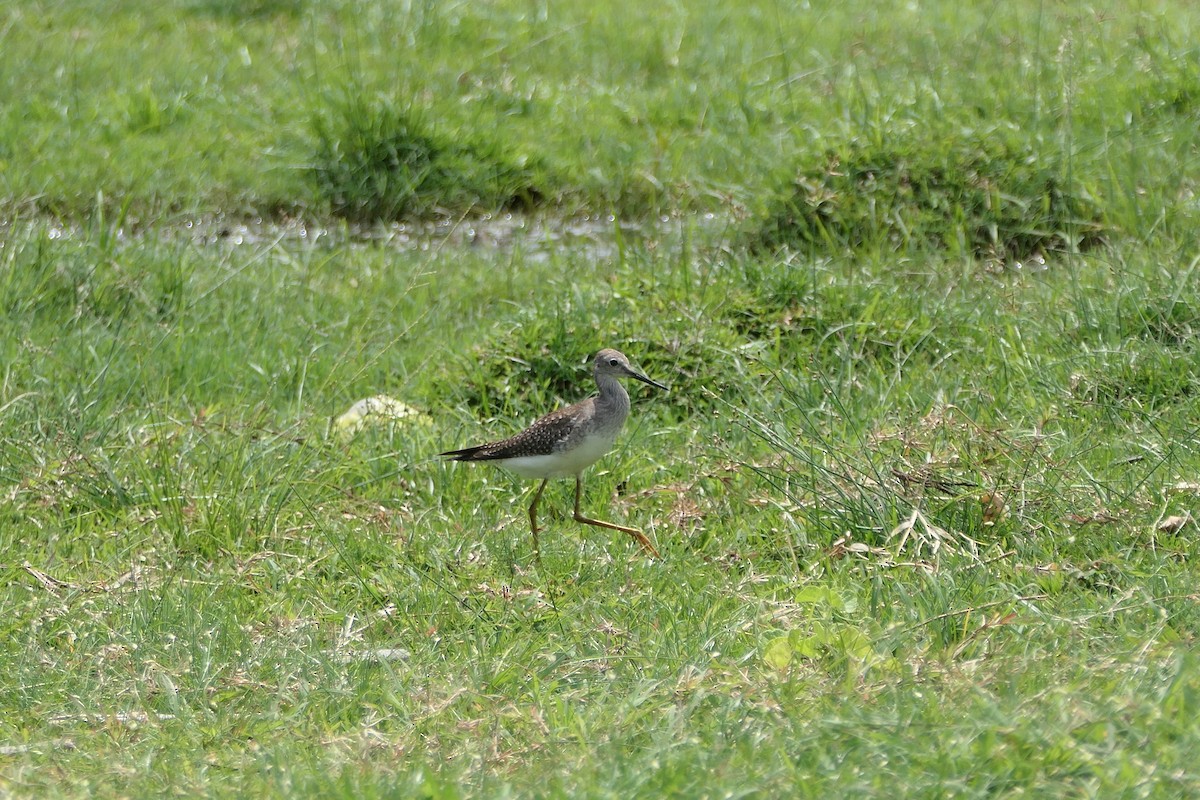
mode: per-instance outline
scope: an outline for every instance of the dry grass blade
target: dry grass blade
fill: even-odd
[[[915,556],[920,556],[925,553],[935,557],[945,552],[966,555],[978,561],[979,543],[965,534],[952,532],[933,524],[918,510],[914,509],[906,520],[891,530],[887,537],[888,542],[899,539],[896,544],[896,555],[903,553],[907,547],[911,547]]]

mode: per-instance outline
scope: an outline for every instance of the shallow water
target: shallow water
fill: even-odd
[[[194,218],[148,225],[138,224],[101,229],[89,224],[70,225],[48,220],[0,221],[0,249],[12,235],[46,235],[49,239],[85,241],[102,236],[123,244],[154,238],[169,240],[186,239],[202,247],[278,246],[308,246],[328,248],[387,247],[405,251],[426,251],[447,248],[486,248],[503,252],[520,246],[526,257],[536,260],[566,250],[586,252],[589,256],[602,258],[614,255],[622,246],[674,241],[683,229],[702,230],[717,236],[733,227],[732,221],[720,215],[665,216],[649,221],[619,221],[609,214],[562,218],[505,213],[457,220],[384,223],[369,225],[345,223],[315,223],[303,220]]]

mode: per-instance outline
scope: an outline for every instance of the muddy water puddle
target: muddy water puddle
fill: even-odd
[[[536,217],[508,214],[457,220],[366,225],[313,223],[301,220],[263,220],[184,219],[174,222],[100,229],[91,225],[66,225],[45,221],[0,222],[0,243],[25,227],[26,234],[43,232],[49,239],[87,241],[101,236],[121,246],[152,238],[171,241],[188,240],[201,247],[249,247],[393,248],[404,251],[477,248],[505,251],[519,247],[527,258],[538,259],[563,250],[584,251],[597,259],[613,255],[623,246],[674,241],[685,229],[719,235],[731,225],[727,219],[712,213],[682,217],[663,217],[648,221],[627,221],[604,215],[568,218]]]

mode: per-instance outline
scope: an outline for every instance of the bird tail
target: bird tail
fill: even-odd
[[[456,461],[462,461],[479,460],[481,455],[485,450],[487,446],[475,446],[441,453],[438,455]]]

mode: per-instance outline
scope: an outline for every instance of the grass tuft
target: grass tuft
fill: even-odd
[[[789,190],[749,237],[754,250],[769,251],[785,247],[805,251],[910,250],[931,247],[978,258],[1022,259],[1052,251],[1074,252],[1098,246],[1109,232],[1100,208],[1084,186],[1066,177],[1062,157],[1042,154],[1037,148],[998,128],[940,135],[936,130],[910,130],[906,134],[853,139],[828,150],[821,165],[802,167]]]
[[[508,210],[531,210],[542,203],[546,194],[538,184],[537,168],[507,155],[499,145],[482,140],[468,141],[437,134],[420,112],[385,99],[371,101],[357,94],[334,106],[328,114],[315,116],[311,126],[317,146],[310,174],[317,195],[335,214],[354,221],[370,222]]]

